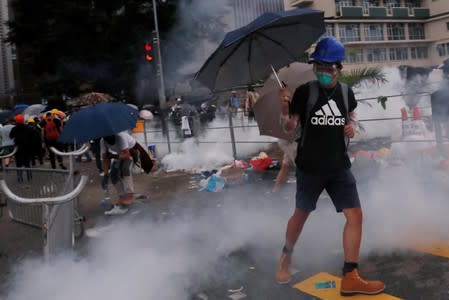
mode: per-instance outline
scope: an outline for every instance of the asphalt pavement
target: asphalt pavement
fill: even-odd
[[[84,212],[87,216],[86,235],[77,242],[75,251],[82,258],[89,257],[93,242],[106,235],[102,230],[109,231],[125,221],[133,223],[169,224],[173,221],[188,220],[192,222],[203,219],[201,232],[196,232],[187,240],[194,245],[204,245],[213,258],[209,262],[207,275],[201,272],[189,272],[189,285],[186,292],[188,299],[339,299],[337,288],[318,290],[312,285],[320,280],[338,280],[341,276],[342,259],[341,244],[341,222],[333,223],[335,213],[330,202],[324,194],[308,231],[303,236],[295,253],[293,266],[297,270],[291,283],[287,285],[278,285],[273,277],[283,240],[285,225],[294,205],[293,197],[295,188],[293,173],[289,182],[279,194],[270,193],[276,173],[272,172],[256,176],[248,183],[231,186],[220,192],[214,193],[199,190],[200,176],[184,173],[162,174],[146,178],[136,183],[136,191],[140,196],[133,208],[123,217],[106,217],[102,215],[103,208],[99,204],[101,189],[89,193],[83,202]],[[385,293],[374,297],[358,296],[351,299],[449,299],[449,244],[436,235],[434,239],[441,243],[437,246],[429,244],[416,247],[401,241],[395,246],[363,248],[360,265],[360,271],[364,277],[383,280],[387,286]],[[3,215],[0,226],[1,237],[0,244],[1,295],[6,296],[15,279],[15,266],[25,258],[41,256],[41,237],[38,229],[13,222]],[[220,235],[227,240],[224,247],[211,247],[211,240],[221,241]],[[92,175],[91,186],[96,186],[100,179]],[[324,226],[313,230],[317,223]],[[364,211],[369,218],[370,211]],[[416,235],[416,242],[421,241]],[[232,241],[233,237],[239,242]]]

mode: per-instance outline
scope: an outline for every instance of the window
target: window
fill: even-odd
[[[384,3],[387,8],[387,12],[388,14],[392,14],[392,8],[395,7],[400,7],[400,1],[398,0],[384,0]]]
[[[325,27],[326,31],[324,35],[327,37],[331,36],[335,36],[334,24],[327,23],[326,25],[325,23]]]
[[[446,56],[446,45],[444,44],[438,44],[436,47],[438,54],[440,57],[445,56]]]
[[[359,24],[340,24],[339,27],[339,33],[341,42],[346,43],[344,42],[360,41],[360,33]]]
[[[361,63],[364,61],[363,56],[363,49],[348,48],[346,51],[346,58],[345,62],[348,63]]]
[[[355,6],[355,1],[353,0],[337,0],[337,4],[336,7],[337,11],[337,15],[341,15],[341,7],[354,6]]]
[[[389,40],[405,40],[405,35],[404,24],[398,23],[389,23],[391,24],[387,24],[388,41]]]
[[[395,61],[408,60],[408,48],[404,47],[398,47],[396,48],[390,48],[389,51],[389,57],[391,61]]]
[[[428,51],[427,47],[412,47],[410,48],[411,52],[411,58],[414,59],[424,59],[428,58]]]
[[[367,52],[367,61],[370,62],[382,62],[386,60],[386,48],[368,48],[366,52]]]
[[[380,5],[380,0],[362,0],[363,15],[364,14],[369,14],[369,8],[372,7],[379,7]]]
[[[379,41],[384,40],[383,29],[383,28],[382,24],[364,24],[364,28],[365,38],[366,41]]]
[[[410,23],[408,24],[409,32],[409,39],[414,40],[425,39],[424,26],[422,23]]]
[[[409,8],[409,14],[413,14],[414,12],[413,8],[417,7],[421,7],[421,0],[405,0],[404,6]]]
[[[447,30],[449,30],[449,22],[446,23]]]

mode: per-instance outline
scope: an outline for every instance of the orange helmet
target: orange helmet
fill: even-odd
[[[24,124],[25,119],[23,114],[17,114],[14,118],[15,122],[18,124]]]

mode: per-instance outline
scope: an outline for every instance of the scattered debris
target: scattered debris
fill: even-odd
[[[196,295],[197,297],[198,298],[202,300],[208,300],[208,296],[204,293],[200,293]]]
[[[99,237],[105,233],[112,230],[114,227],[115,226],[111,224],[104,226],[95,228],[90,228],[85,231],[85,235],[88,237],[93,238]]]
[[[228,292],[233,293],[240,292],[245,288],[242,286],[238,289],[234,289],[236,290],[230,289],[228,289]]]

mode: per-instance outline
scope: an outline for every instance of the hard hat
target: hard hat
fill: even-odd
[[[22,114],[17,114],[14,118],[15,122],[18,124],[24,124],[24,115]]]
[[[340,62],[345,60],[345,50],[344,46],[340,41],[333,37],[327,37],[319,41],[314,51],[311,56],[311,62],[315,61],[327,63],[331,63]]]

